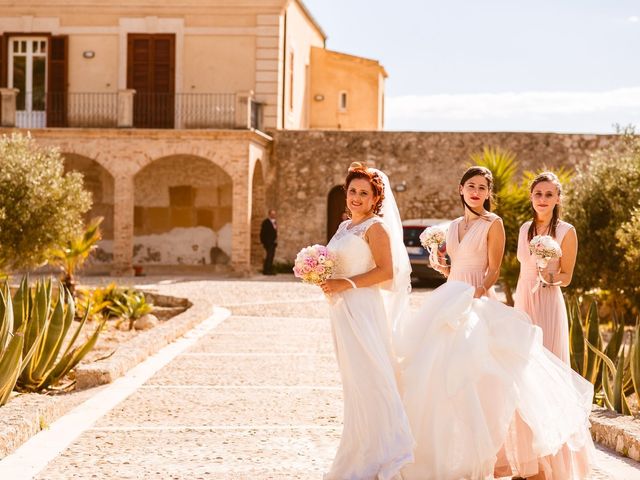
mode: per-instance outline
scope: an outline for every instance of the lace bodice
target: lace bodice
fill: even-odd
[[[339,225],[338,229],[327,246],[329,250],[336,254],[337,260],[337,264],[335,269],[334,278],[348,277],[366,272],[375,267],[375,264],[370,247],[364,237],[368,229],[375,223],[383,223],[380,218],[375,216],[355,226],[351,227],[351,220],[346,220]]]

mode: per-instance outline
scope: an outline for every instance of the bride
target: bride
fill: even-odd
[[[338,451],[329,472],[324,477],[328,480],[384,480],[398,478],[402,467],[413,460],[414,442],[396,382],[391,340],[392,313],[406,310],[410,281],[410,269],[408,257],[402,239],[402,230],[398,210],[386,174],[354,162],[349,169],[345,183],[347,205],[352,219],[342,222],[327,247],[337,255],[336,270],[332,278],[320,286],[330,298],[331,323],[336,354],[342,378],[344,398],[344,426]]]
[[[415,462],[402,470],[404,480],[428,480],[491,479],[495,477],[512,476],[550,480],[579,480],[588,477],[594,449],[589,430],[589,417],[594,387],[542,346],[542,332],[521,312],[496,301],[493,286],[498,277],[505,239],[501,218],[489,212],[492,183],[491,171],[482,167],[471,167],[461,178],[459,189],[465,215],[452,222],[447,233],[446,248],[451,260],[451,267],[446,266],[443,258],[432,257],[432,265],[448,277],[448,282],[430,294],[417,314],[396,325],[395,347],[401,361],[404,384],[404,403],[416,441]]]

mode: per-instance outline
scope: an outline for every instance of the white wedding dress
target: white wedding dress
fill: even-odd
[[[390,316],[387,315],[380,285],[348,290],[332,296],[330,303],[331,323],[336,355],[341,374],[344,396],[344,426],[339,447],[330,470],[324,477],[328,480],[384,480],[397,478],[402,467],[413,460],[413,439],[396,382],[392,349]],[[378,217],[374,217],[352,228],[350,220],[343,222],[327,247],[337,256],[336,271],[332,278],[343,278],[365,273],[376,266],[368,243],[364,238],[367,229],[375,223],[385,223]]]
[[[482,480],[505,476],[516,476],[549,480],[581,480],[588,478],[594,450],[589,430],[589,417],[593,395],[593,386],[542,346],[542,330],[532,325],[528,315],[490,298],[473,299],[475,288],[480,285],[487,268],[487,233],[491,224],[497,217],[493,216],[488,223],[479,219],[462,241],[458,241],[459,218],[450,225],[447,241],[447,250],[453,262],[448,282],[429,295],[418,312],[396,327],[395,350],[401,358],[405,406],[416,442],[415,462],[402,470],[403,480]]]

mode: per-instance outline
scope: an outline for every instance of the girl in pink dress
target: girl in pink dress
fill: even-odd
[[[520,274],[514,299],[515,307],[528,314],[534,324],[542,329],[544,346],[566,363],[570,362],[569,353],[568,320],[561,288],[570,284],[575,264],[577,251],[577,236],[573,226],[559,219],[562,187],[556,175],[550,172],[544,172],[536,177],[530,187],[531,194],[530,198],[534,219],[523,224],[520,229],[517,256],[521,265]],[[540,282],[536,262],[536,256],[529,253],[529,243],[535,235],[551,235],[562,248],[562,258],[550,260],[542,275],[546,283]],[[539,283],[538,289],[534,287]]]
[[[403,320],[395,331],[395,351],[400,357],[404,387],[403,400],[416,442],[415,461],[402,470],[403,480],[487,480],[496,477],[515,476],[541,480],[583,480],[589,477],[594,448],[589,430],[589,419],[594,386],[542,346],[542,329],[533,325],[526,314],[495,300],[492,287],[498,277],[505,240],[501,218],[489,212],[492,181],[491,172],[484,167],[471,167],[462,177],[459,189],[465,215],[451,222],[447,236],[447,252],[451,259],[451,268],[444,266],[442,258],[436,267],[449,277],[447,282],[427,296],[417,313]]]

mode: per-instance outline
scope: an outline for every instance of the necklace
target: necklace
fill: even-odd
[[[545,225],[542,223],[539,229],[539,225],[536,221],[535,226],[535,234],[538,235],[542,235],[546,232],[548,235],[550,232],[551,222]]]
[[[463,220],[463,231],[467,231],[469,227],[469,224],[474,222],[478,220],[479,217],[472,220],[468,220],[466,216],[465,216]]]

